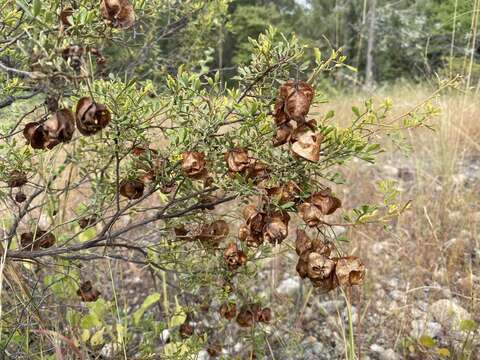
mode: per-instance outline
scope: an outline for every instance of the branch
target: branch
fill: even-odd
[[[41,89],[37,89],[32,92],[33,93],[22,95],[12,96],[8,96],[0,101],[0,109],[9,106],[14,102],[18,100],[24,100],[32,98],[42,92],[42,90]]]

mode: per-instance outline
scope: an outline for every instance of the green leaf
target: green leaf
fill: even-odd
[[[95,314],[88,314],[81,319],[80,323],[80,327],[83,329],[89,329],[97,326],[101,326],[102,323],[101,322]]]
[[[450,351],[448,350],[450,349],[444,348],[438,348],[437,351],[436,351],[439,356],[444,357],[450,357],[451,355]]]
[[[33,3],[33,16],[36,17],[40,14],[42,6],[41,0],[34,0]]]
[[[467,319],[465,320],[461,320],[459,324],[459,327],[461,331],[466,332],[472,332],[476,330],[477,326],[476,322],[473,320]]]
[[[435,346],[435,342],[434,339],[427,335],[423,335],[418,339],[419,344],[427,348],[431,348]]]
[[[362,116],[361,115],[359,110],[358,107],[354,106],[352,108],[352,112],[358,117]]]
[[[97,346],[103,344],[104,342],[103,333],[104,335],[105,328],[102,327],[102,328],[95,333],[90,339],[90,342],[92,346]]]
[[[174,327],[179,326],[184,323],[187,317],[186,314],[183,309],[179,306],[177,306],[176,311],[169,321],[169,328],[173,328]]]
[[[151,306],[160,300],[161,296],[159,293],[152,293],[145,298],[144,301],[140,307],[140,308],[135,311],[133,315],[134,325],[138,325],[145,311]]]

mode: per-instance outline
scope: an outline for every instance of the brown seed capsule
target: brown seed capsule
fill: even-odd
[[[239,232],[238,236],[240,240],[240,241],[245,242],[248,247],[251,247],[256,248],[261,245],[264,241],[263,236],[262,234],[253,234],[250,230],[247,225],[242,225],[239,230]]]
[[[226,303],[222,304],[219,310],[220,315],[230,321],[231,320],[234,318],[235,318],[237,312],[237,308],[235,303],[231,304]]]
[[[341,207],[341,201],[337,198],[332,195],[331,189],[327,188],[327,189],[321,191],[317,193],[312,194],[308,200],[309,202],[313,204],[320,209],[321,213],[325,215],[329,215],[336,211],[337,209]]]
[[[282,95],[282,86],[275,102],[274,109],[273,113],[276,125],[280,126],[287,123],[290,120],[287,115],[284,109],[285,103],[285,98],[286,94],[284,90]]]
[[[27,196],[22,192],[17,192],[15,195],[15,201],[18,203],[23,203],[27,198]]]
[[[309,202],[303,202],[298,208],[298,213],[301,218],[302,218],[309,227],[314,227],[324,223],[322,219],[323,218],[323,214],[320,209],[313,204]]]
[[[105,19],[107,23],[113,27],[119,27],[125,29],[133,25],[135,21],[135,13],[133,7],[128,0],[102,0],[100,7],[101,15]]]
[[[295,129],[292,134],[290,139],[291,145],[291,149],[293,153],[303,158],[312,162],[318,162],[320,157],[320,151],[322,139],[322,135],[314,132],[310,127],[306,125],[302,125]]]
[[[63,59],[68,62],[73,69],[78,72],[80,69],[83,62],[83,55],[84,51],[83,47],[82,47],[78,45],[72,45],[68,47],[64,49],[63,48],[62,55]]]
[[[202,242],[206,246],[217,248],[222,240],[228,235],[229,231],[229,227],[227,223],[223,220],[217,220],[209,224],[205,224],[201,227],[200,234],[195,237]]]
[[[306,278],[308,275],[308,262],[304,259],[301,257],[299,257],[296,267],[296,270],[301,278]]]
[[[68,17],[72,16],[74,11],[73,10],[73,9],[69,7],[64,9],[63,9],[60,11],[59,18],[60,23],[63,29],[66,29],[72,25],[69,20]]]
[[[37,122],[30,122],[25,125],[23,132],[23,134],[28,144],[32,146],[32,148],[37,149],[43,149],[47,148],[50,149],[54,147],[58,143],[51,143],[49,140],[47,131],[44,128],[43,123]]]
[[[125,197],[126,197],[131,200],[140,198],[143,194],[145,186],[141,181],[137,180],[123,180],[120,184],[120,194]]]
[[[97,217],[96,215],[92,215],[90,216],[85,217],[81,218],[78,222],[80,227],[81,228],[83,229],[94,224],[97,222]]]
[[[240,148],[234,148],[225,153],[225,160],[227,164],[229,171],[234,172],[241,172],[245,170],[250,164],[250,159],[247,150]]]
[[[78,129],[82,135],[89,136],[94,134],[100,131],[106,127],[109,123],[111,119],[111,115],[110,112],[104,104],[96,103],[89,97],[83,97],[78,101],[76,109],[76,124]]]
[[[361,260],[357,257],[353,256],[348,256],[337,259],[335,270],[335,274],[337,282],[341,285],[347,285],[349,286],[362,284],[365,274],[365,267]]]
[[[293,126],[289,123],[288,122],[283,124],[278,127],[273,138],[273,146],[276,147],[280,146],[288,142],[290,139],[294,131]]]
[[[221,345],[218,341],[213,341],[215,342],[210,343],[206,349],[207,353],[212,357],[217,357],[221,354],[222,350],[222,346]]]
[[[174,232],[177,240],[184,240],[188,241],[192,240],[190,236],[188,236],[189,232],[185,227],[184,225],[180,225],[180,226],[174,228]]]
[[[207,171],[205,167],[206,163],[205,158],[205,154],[202,152],[183,152],[182,155],[182,165],[181,163],[182,170],[186,176],[195,179],[204,179],[207,175]]]
[[[251,160],[251,162],[245,173],[247,179],[252,179],[254,183],[256,183],[260,180],[264,178],[268,175],[268,171],[267,165],[263,163],[258,160]]]
[[[68,109],[63,109],[56,111],[52,117],[46,121],[43,125],[44,130],[46,131],[49,142],[57,144],[61,142],[65,143],[69,142],[72,138],[75,129],[74,116],[72,112]]]
[[[338,286],[336,281],[335,279],[334,272],[332,272],[331,275],[326,278],[320,279],[321,278],[315,279],[310,279],[311,283],[312,283],[313,287],[315,287],[320,294],[327,293],[332,290],[336,288]]]
[[[242,305],[236,319],[237,324],[241,327],[250,327],[254,325],[256,319],[256,315],[253,310],[251,305]]]
[[[262,232],[264,239],[273,244],[280,244],[288,235],[288,224],[290,217],[287,212],[282,212],[278,211],[271,214],[267,218]]]
[[[194,329],[192,325],[187,321],[180,325],[179,331],[180,335],[184,338],[187,338],[193,335],[194,331]]]
[[[314,90],[312,86],[303,81],[294,81],[290,80],[282,85],[279,90],[279,95],[280,99],[283,99],[283,110],[288,118],[288,119],[292,119],[300,123],[305,121],[305,118],[308,113],[314,97]],[[279,100],[279,106],[281,103]]]
[[[246,263],[247,259],[245,253],[237,248],[237,245],[233,243],[230,243],[224,252],[223,256],[228,268],[230,271],[234,271]]]
[[[246,219],[246,224],[248,228],[252,234],[262,234],[265,223],[266,217],[266,213],[258,211],[255,205],[251,204],[246,206],[243,210],[243,214],[245,221]]]
[[[20,243],[22,247],[28,250],[37,250],[40,248],[48,248],[54,245],[55,241],[56,241],[55,237],[52,233],[37,229],[36,232],[29,232],[21,234]]]
[[[325,279],[329,277],[335,268],[335,262],[332,260],[318,253],[313,252],[308,255],[308,268],[307,270],[309,278],[314,280],[319,279]]]
[[[8,176],[7,181],[7,185],[12,188],[20,187],[24,185],[28,182],[26,174],[24,172],[17,170],[12,170]]]
[[[298,256],[302,256],[302,254],[309,252],[311,252],[312,248],[312,242],[310,238],[307,235],[305,231],[298,229],[297,230],[296,235],[297,235],[295,243],[295,249]]]
[[[271,309],[267,307],[267,308],[262,309],[259,315],[259,319],[258,321],[265,323],[267,323],[271,321],[272,319],[272,313]]]
[[[101,294],[98,290],[93,288],[91,283],[92,282],[88,280],[83,283],[82,283],[77,291],[77,295],[80,297],[83,302],[92,302],[96,301]]]

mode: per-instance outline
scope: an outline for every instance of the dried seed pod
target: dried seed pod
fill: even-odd
[[[26,202],[27,196],[22,192],[17,192],[15,195],[15,201],[18,203],[23,203],[25,200]]]
[[[172,180],[161,184],[160,191],[164,194],[169,194],[174,191],[176,187],[176,183],[175,180]]]
[[[255,234],[251,233],[250,229],[245,225],[242,225],[239,230],[239,237],[240,241],[245,242],[248,247],[256,248],[260,246],[264,242],[263,235],[261,234]]]
[[[81,229],[83,229],[96,223],[97,221],[97,216],[96,214],[81,218],[78,222],[79,225]]]
[[[275,134],[273,138],[273,146],[276,147],[280,146],[288,142],[290,139],[294,131],[293,126],[289,123],[288,122],[279,126],[276,130]]]
[[[290,139],[291,145],[291,149],[293,153],[303,158],[312,162],[318,162],[320,157],[320,151],[322,139],[322,135],[315,133],[309,126],[303,125],[293,131],[292,135]]]
[[[60,109],[54,113],[54,114],[51,118],[44,122],[43,127],[47,134],[48,138],[51,143],[64,143],[69,142],[72,138],[75,128],[74,116],[72,112],[68,109]]]
[[[341,201],[337,198],[332,195],[331,189],[327,188],[327,189],[321,191],[317,193],[311,195],[308,201],[310,202],[320,209],[321,213],[325,215],[329,215],[336,211],[337,209],[341,207]]]
[[[22,247],[28,250],[37,250],[40,248],[48,248],[54,245],[55,241],[56,241],[55,236],[51,233],[38,229],[34,232],[27,232],[21,234],[20,243]]]
[[[96,301],[101,294],[97,289],[93,288],[91,281],[88,280],[83,283],[82,283],[77,291],[77,295],[80,297],[83,302],[92,302]]]
[[[87,97],[83,97],[78,101],[76,109],[76,124],[78,129],[82,135],[89,136],[94,134],[100,131],[106,127],[109,123],[111,119],[111,115],[110,112],[104,104],[96,103],[91,98]]]
[[[230,271],[234,271],[238,269],[238,268],[246,263],[247,259],[247,258],[244,252],[240,250],[238,250],[237,245],[233,243],[230,243],[224,252],[223,256],[229,270]]]
[[[250,159],[247,150],[240,148],[234,148],[225,153],[225,160],[227,164],[229,171],[234,172],[241,172],[245,170],[250,164]]]
[[[236,305],[234,302],[233,304],[223,303],[220,308],[219,311],[220,315],[230,321],[231,320],[236,317],[237,309]]]
[[[314,90],[312,86],[303,81],[294,81],[290,80],[283,84],[279,89],[280,95],[284,100],[283,110],[288,118],[296,121],[300,123],[305,121],[305,118],[308,113],[314,97]]]
[[[275,122],[277,126],[280,126],[286,123],[290,120],[287,115],[284,109],[285,103],[285,97],[286,95],[285,90],[282,95],[282,90],[285,89],[281,87],[280,86],[279,94],[276,99],[273,113]]]
[[[245,174],[247,179],[253,179],[255,184],[256,183],[263,178],[264,178],[268,175],[267,166],[267,165],[257,160],[251,160],[250,164],[246,170]]]
[[[217,220],[209,224],[204,224],[201,228],[200,234],[196,238],[202,242],[206,246],[210,246],[215,248],[219,246],[220,242],[228,235],[229,231],[229,227],[227,223],[223,220]]]
[[[140,198],[143,194],[145,186],[141,181],[137,180],[123,180],[120,184],[120,194],[125,197],[126,197],[131,200]]]
[[[221,345],[218,341],[213,341],[215,342],[210,343],[206,349],[207,353],[212,357],[217,357],[221,354],[222,350],[222,346]]]
[[[135,20],[135,14],[132,4],[127,0],[102,0],[100,7],[100,11],[102,16],[110,26],[115,27],[119,27],[125,29],[130,27],[134,24]]]
[[[267,323],[271,321],[272,319],[272,313],[271,309],[267,307],[267,308],[262,309],[259,315],[259,317],[258,321],[265,323]]]
[[[249,327],[253,326],[256,320],[256,315],[254,310],[251,305],[242,305],[236,319],[237,324],[241,327]]]
[[[303,257],[299,257],[296,267],[296,271],[297,271],[299,275],[302,279],[307,277],[308,275],[308,263]]]
[[[45,98],[44,103],[44,104],[49,112],[52,113],[56,112],[58,109],[58,97],[54,95],[49,95]]]
[[[176,239],[180,240],[184,240],[189,241],[193,239],[189,236],[188,237],[189,232],[185,227],[184,225],[180,225],[180,226],[174,228],[174,231]]]
[[[300,191],[299,187],[294,181],[289,181],[289,182],[280,186],[275,187],[266,189],[267,195],[271,198],[275,200],[282,205],[289,202],[294,202],[296,198]]]
[[[365,267],[361,260],[357,257],[353,256],[338,258],[336,262],[335,273],[336,279],[340,286],[347,285],[349,286],[362,284],[365,274]]]
[[[76,45],[72,45],[62,50],[62,56],[64,60],[69,62],[71,67],[76,71],[79,71],[81,66],[83,62],[83,55],[84,51],[83,47]]]
[[[288,235],[288,223],[290,219],[289,213],[283,212],[278,211],[273,213],[269,216],[267,218],[262,232],[264,239],[268,241],[272,244],[280,244]]]
[[[266,214],[257,210],[256,206],[251,204],[246,206],[243,210],[243,214],[245,221],[246,219],[246,224],[248,228],[252,234],[262,234],[265,223],[266,218]]]
[[[182,338],[187,338],[193,335],[194,331],[194,329],[192,325],[187,321],[184,322],[184,323],[180,325],[179,332]]]
[[[329,277],[335,268],[335,261],[332,260],[318,253],[313,252],[308,255],[308,268],[307,270],[309,278],[314,280],[319,279],[325,279]]]
[[[25,125],[23,132],[23,134],[28,144],[32,146],[32,148],[37,149],[50,149],[54,147],[54,146],[58,144],[57,142],[53,143],[50,142],[47,131],[44,128],[43,123],[37,122],[30,122]]]
[[[322,219],[323,215],[323,214],[320,209],[313,204],[309,202],[303,202],[298,208],[298,213],[299,215],[305,222],[309,227],[314,227],[324,223]]]
[[[320,294],[326,293],[336,288],[337,284],[335,280],[334,272],[332,272],[331,275],[326,278],[322,279],[318,278],[319,279],[310,279],[311,283],[312,283],[313,287],[315,287]]]
[[[302,256],[303,254],[311,252],[312,248],[312,241],[307,235],[305,231],[298,229],[297,230],[296,234],[295,249],[298,256]]]
[[[14,170],[9,173],[6,183],[7,182],[8,187],[13,188],[15,188],[20,187],[24,185],[28,182],[27,177],[27,175],[23,172],[18,170]]]
[[[206,163],[205,158],[205,154],[202,152],[183,152],[182,155],[182,165],[181,163],[182,170],[186,176],[195,179],[204,179],[207,175],[207,171],[205,167]]]

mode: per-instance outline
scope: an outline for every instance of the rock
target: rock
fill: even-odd
[[[410,335],[415,339],[419,338],[423,335],[427,335],[431,337],[431,338],[435,338],[439,336],[442,330],[442,328],[440,324],[434,321],[414,320],[410,323],[412,328]]]
[[[392,349],[388,349],[380,353],[379,354],[379,359],[382,360],[399,360],[400,358],[398,354]]]
[[[373,352],[378,353],[384,352],[386,350],[383,347],[377,344],[373,344],[370,346],[370,350]]]
[[[324,301],[319,303],[319,307],[328,315],[336,314],[338,308],[338,311],[342,311],[345,306],[345,305],[344,301],[340,300],[330,300],[328,301]]]
[[[390,292],[389,291],[389,295],[393,300],[397,301],[401,301],[405,296],[404,292],[398,290],[394,290]]]
[[[168,329],[164,329],[161,333],[160,335],[160,339],[164,344],[168,342],[170,339],[170,331]]]
[[[383,168],[383,173],[388,177],[395,178],[397,177],[399,172],[397,167],[392,166],[388,165],[384,165]]]
[[[453,300],[447,299],[441,299],[430,305],[429,311],[433,317],[437,322],[441,324],[445,331],[454,331],[459,329],[459,324],[461,320],[471,319],[471,315],[464,308],[457,304]]]
[[[205,350],[201,350],[201,351],[197,353],[196,359],[199,360],[209,360],[210,358],[210,357],[207,351]]]
[[[280,294],[285,295],[290,295],[298,291],[300,287],[300,282],[299,278],[297,278],[289,277],[281,282],[277,288],[277,292]]]

